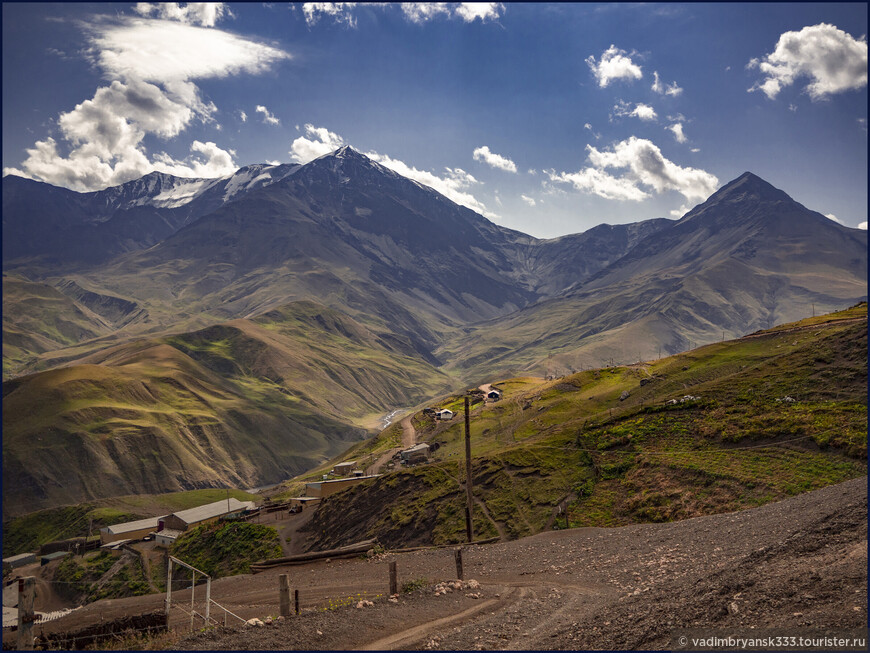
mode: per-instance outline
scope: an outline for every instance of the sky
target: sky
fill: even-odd
[[[306,162],[347,144],[382,164],[433,188],[501,225],[544,239],[581,232],[601,223],[620,224],[660,217],[676,219],[743,172],[752,171],[806,206],[846,226],[867,229],[867,3],[564,4],[476,3],[3,3],[3,171],[80,191],[97,190],[135,179],[154,170],[190,177],[220,177],[251,163]]]

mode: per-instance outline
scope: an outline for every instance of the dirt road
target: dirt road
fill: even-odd
[[[221,629],[173,640],[171,649],[359,649],[363,648],[494,649],[656,649],[673,647],[672,633],[690,627],[792,628],[867,628],[867,481],[866,477],[751,510],[665,524],[553,531],[516,541],[464,548],[465,578],[479,581],[480,588],[467,587],[436,595],[432,584],[456,577],[453,548],[309,564],[213,581],[212,594],[217,601],[244,618],[278,615],[278,574],[288,573],[292,588],[299,588],[303,614],[272,626]],[[54,629],[77,627],[89,620],[162,607],[163,595],[97,602],[45,627]],[[388,562],[397,561],[400,586],[414,580],[429,587],[401,595],[395,603],[388,600]],[[188,590],[172,593],[181,606],[191,601]],[[179,611],[172,621],[189,626],[189,618]],[[357,608],[352,605],[362,598],[372,599],[373,606]]]

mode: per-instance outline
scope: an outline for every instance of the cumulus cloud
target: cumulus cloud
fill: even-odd
[[[759,70],[765,77],[751,87],[749,91],[761,90],[768,98],[775,99],[782,89],[795,83],[798,78],[810,78],[805,90],[813,100],[823,99],[830,95],[864,87],[867,83],[868,52],[866,38],[857,39],[833,25],[822,23],[805,27],[799,31],[788,31],[781,35],[773,52],[759,59],[755,58],[748,63],[747,68]]]
[[[826,217],[836,223],[841,225],[844,223],[833,214],[825,214],[825,218]]]
[[[683,89],[678,86],[676,82],[666,85],[661,82],[658,72],[654,70],[654,82],[651,88],[654,92],[665,95],[676,97],[683,93]]]
[[[688,140],[683,131],[683,125],[680,123],[675,123],[666,128],[674,134],[675,140],[679,143],[684,143]]]
[[[308,138],[301,136],[292,142],[290,153],[292,160],[303,164],[329,153],[345,145],[343,138],[323,127],[315,127],[310,124],[305,124],[305,132]]]
[[[611,116],[611,121],[614,116],[619,117],[635,117],[643,121],[652,121],[656,120],[658,116],[653,107],[642,103],[637,103],[633,109],[631,104],[621,100],[619,100],[618,104],[614,106]]]
[[[356,27],[356,20],[352,12],[358,3],[354,2],[310,2],[303,4],[303,12],[306,22],[310,26],[316,24],[322,16],[327,16],[340,23],[344,23],[351,27]]]
[[[628,52],[611,45],[601,56],[600,60],[596,62],[595,57],[591,55],[587,57],[586,62],[601,88],[607,87],[611,81],[620,79],[633,80],[641,79],[643,75],[640,67],[633,62]]]
[[[483,22],[490,20],[496,20],[503,14],[505,4],[497,2],[463,3],[406,2],[401,4],[402,11],[406,18],[414,23],[421,24],[440,16],[451,18],[455,17],[469,23],[479,19]]]
[[[234,74],[263,72],[277,61],[289,57],[287,53],[271,46],[208,27],[228,12],[221,3],[136,5],[136,12],[144,16],[155,14],[161,18],[120,17],[83,24],[89,41],[88,58],[113,81],[95,92],[94,96],[59,116],[60,141],[50,137],[26,150],[27,156],[18,172],[33,178],[82,191],[94,190],[126,182],[156,169],[200,176],[207,174],[222,175],[234,167],[232,151],[222,150],[213,143],[194,142],[191,146],[192,155],[180,162],[162,153],[150,161],[142,141],[150,134],[163,139],[175,138],[194,121],[212,122],[217,106],[203,99],[193,79],[223,77]]]
[[[255,111],[263,114],[263,123],[278,126],[280,125],[280,120],[270,113],[266,107],[262,105],[257,105]]]
[[[134,11],[143,16],[155,16],[161,18],[175,20],[185,23],[201,25],[207,27],[212,27],[225,15],[232,15],[224,2],[187,3],[182,4],[174,2],[158,3],[139,2],[134,6]]]
[[[868,223],[869,222],[865,221],[858,224],[857,228],[861,230],[867,230],[868,228]]]
[[[497,20],[500,16],[504,9],[504,4],[497,2],[465,2],[459,4],[455,10],[455,15],[459,17],[466,22],[472,22],[479,18],[483,23],[487,20]]]
[[[181,161],[174,159],[163,152],[154,156],[154,169],[176,176],[210,178],[226,176],[235,172],[238,168],[233,159],[236,154],[234,150],[223,150],[213,142],[202,142],[194,140],[190,149],[193,154]]]
[[[247,115],[245,111],[244,110],[240,110],[239,113],[240,118],[242,122],[246,122],[247,120]]]
[[[671,190],[679,192],[689,201],[706,199],[718,187],[718,179],[713,175],[702,170],[680,166],[665,158],[658,147],[650,141],[633,137],[615,144],[610,151],[601,151],[592,146],[587,146],[589,166],[575,173],[563,173],[547,172],[552,182],[572,184],[575,189],[609,199],[639,201],[649,198],[652,192],[659,194]],[[623,171],[619,176],[609,173],[609,169]]]
[[[481,161],[494,168],[500,169],[508,172],[517,173],[517,168],[515,163],[511,160],[498,154],[491,152],[487,146],[482,146],[477,148],[473,152],[473,159],[477,161]]]
[[[524,194],[521,194],[521,199],[526,202],[529,206],[533,207],[536,206],[536,200]]]

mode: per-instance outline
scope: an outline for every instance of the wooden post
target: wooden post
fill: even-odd
[[[195,614],[194,609],[195,587],[195,582],[196,572],[192,570],[191,593],[191,604],[190,608],[191,616],[191,633],[194,629],[194,616]]]
[[[454,550],[457,578],[459,580],[464,580],[462,556],[462,552],[461,548]]]
[[[397,565],[396,561],[389,562],[389,572],[390,596],[398,594],[397,577]]]
[[[19,578],[18,591],[18,625],[17,646],[19,650],[33,650],[33,624],[36,618],[34,611],[34,599],[36,578],[32,576]]]
[[[172,586],[172,572],[173,562],[170,556],[168,557],[167,572],[167,590],[165,604],[166,627],[169,631],[170,623],[171,594]]]
[[[300,613],[299,590],[295,588],[294,593],[295,613],[298,616]]]
[[[289,578],[287,574],[281,574],[279,577],[279,615],[285,617],[290,617],[290,591]]]
[[[465,445],[466,467],[466,496],[467,500],[466,513],[466,525],[467,539],[470,544],[473,540],[473,525],[472,521],[473,509],[472,477],[471,468],[471,452],[470,429],[470,414],[469,397],[465,396],[464,400],[465,416]]]

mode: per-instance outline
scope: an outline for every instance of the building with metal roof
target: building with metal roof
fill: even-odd
[[[142,538],[158,529],[160,517],[154,517],[145,519],[117,524],[105,527],[100,529],[100,533],[101,545],[122,540],[136,540]]]
[[[223,517],[229,517],[239,515],[254,507],[254,501],[243,502],[233,498],[230,498],[177,512],[159,519],[158,532],[167,529],[177,530],[183,532],[192,526],[215,521]]]

